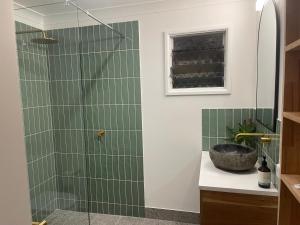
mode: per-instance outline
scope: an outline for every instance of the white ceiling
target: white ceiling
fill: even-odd
[[[46,16],[63,13],[75,11],[74,7],[70,6],[66,7],[65,5],[65,1],[63,0],[15,0],[15,9],[21,9],[19,8],[23,6],[25,7],[29,7],[37,13],[43,15],[41,16]],[[101,9],[117,7],[123,7],[131,5],[137,5],[157,2],[166,1],[164,0],[76,0],[78,1],[73,1],[81,7],[87,9]],[[45,5],[47,4],[54,4],[52,5]]]

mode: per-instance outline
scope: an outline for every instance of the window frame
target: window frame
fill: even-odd
[[[228,59],[229,43],[228,39],[229,35],[229,30],[228,26],[222,25],[224,26],[201,28],[203,29],[189,29],[173,31],[168,31],[164,32],[165,40],[165,95],[169,96],[184,95],[227,95],[231,94],[231,86],[230,77],[228,71]],[[224,43],[224,87],[209,87],[187,88],[173,88],[171,75],[170,73],[170,69],[172,66],[172,61],[173,39],[174,37],[187,36],[191,36],[199,34],[211,33],[213,32],[225,32]]]

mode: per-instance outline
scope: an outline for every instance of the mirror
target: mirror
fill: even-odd
[[[256,113],[256,120],[270,130],[274,132],[276,131],[276,125],[278,114],[278,99],[279,77],[279,31],[277,13],[275,4],[273,0],[268,0],[265,4],[263,9],[261,13],[259,27],[258,35],[257,58],[257,80]]]

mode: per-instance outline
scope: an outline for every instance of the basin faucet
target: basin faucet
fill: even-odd
[[[238,133],[235,137],[235,141],[237,141],[240,137],[245,136],[259,137],[261,142],[263,143],[267,143],[267,144],[271,143],[272,139],[273,136],[277,137],[281,136],[277,134],[273,134],[257,133]]]

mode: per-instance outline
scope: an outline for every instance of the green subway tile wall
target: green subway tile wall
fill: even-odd
[[[244,120],[251,119],[255,121],[256,116],[255,109],[245,108],[238,108],[234,109],[202,109],[202,149],[207,152],[210,148],[216,144],[223,143],[227,143],[228,134],[227,127],[233,128],[237,128],[239,123],[242,123]],[[266,155],[267,157],[268,164],[272,172],[272,181],[276,187],[278,182],[275,173],[275,168],[279,161],[279,138],[274,138],[270,145],[266,145],[258,144],[257,148],[258,150],[259,161],[261,161],[263,155]],[[270,134],[274,134],[270,130],[261,125],[260,123],[256,122],[257,128],[257,132],[261,132]],[[280,121],[278,121],[276,128],[276,134],[280,134]]]
[[[144,217],[144,188],[143,165],[142,130],[139,49],[139,39],[138,22],[131,22],[111,24],[115,29],[119,30],[129,38],[125,39],[113,33],[103,26],[93,26],[53,30],[47,31],[47,35],[59,40],[58,44],[45,46],[30,43],[30,38],[39,37],[40,33],[18,35],[19,59],[21,85],[29,169],[29,173],[34,217],[33,220],[41,220],[56,208],[74,210]],[[18,30],[29,30],[33,28],[20,23],[16,23]],[[97,137],[96,132],[102,128],[107,132],[101,140]],[[41,209],[50,208],[48,213],[40,213]]]
[[[57,200],[58,208],[63,209],[86,212],[89,210],[88,203],[90,193],[88,189],[89,180],[86,180],[89,176],[87,168],[90,166],[88,162],[86,153],[88,146],[85,138],[84,109],[84,93],[90,90],[82,90],[80,51],[80,28],[76,27],[57,30],[53,30],[47,31],[47,35],[58,40],[58,44],[48,46],[48,61],[50,84],[52,119],[54,135],[54,142],[55,156],[57,172],[57,189],[58,193]]]
[[[33,33],[29,34],[17,34],[17,46],[19,66],[20,82],[22,98],[26,148],[31,202],[33,221],[40,221],[51,213],[57,208],[56,193],[56,174],[52,122],[51,107],[48,72],[47,61],[47,48],[43,46],[32,44],[30,40],[38,37],[41,33]],[[33,30],[34,28],[18,22],[16,22],[16,31],[24,31]]]
[[[112,24],[114,28],[124,33],[129,39],[121,38],[103,26],[92,26],[48,31],[49,36],[62,40],[59,45],[53,45],[49,47],[49,67],[53,122],[56,158],[56,162],[62,162],[66,159],[70,160],[69,164],[57,169],[59,192],[66,193],[71,193],[75,183],[76,188],[82,183],[81,179],[88,177],[89,209],[93,212],[134,216],[144,216],[144,191],[141,104],[139,57],[139,35],[137,22],[122,23]],[[100,141],[95,132],[103,128],[107,133]],[[64,204],[70,200],[64,197],[58,200],[58,204]],[[78,197],[79,202],[84,202],[85,197],[84,192]],[[83,40],[79,44],[78,39]],[[84,185],[81,189],[85,189]]]
[[[254,117],[254,110],[249,108],[243,109],[202,109],[202,147],[204,151],[208,151],[214,145],[222,143],[226,143],[229,134],[227,128],[227,127],[232,128],[238,128],[238,124],[243,122],[244,120],[253,119]]]

